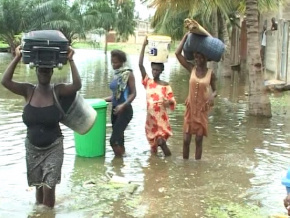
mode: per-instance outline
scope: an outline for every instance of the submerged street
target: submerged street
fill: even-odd
[[[204,153],[201,161],[194,161],[194,140],[192,140],[189,160],[182,160],[182,131],[184,107],[184,101],[187,95],[189,74],[181,67],[174,56],[170,56],[164,72],[161,78],[170,83],[177,101],[176,110],[169,115],[174,134],[168,141],[172,156],[164,158],[161,151],[155,156],[150,155],[150,147],[145,137],[146,99],[145,91],[141,83],[141,76],[138,66],[138,55],[128,55],[129,64],[133,69],[136,81],[137,96],[133,103],[134,116],[125,133],[126,157],[116,159],[109,144],[111,130],[110,115],[111,105],[107,107],[106,157],[87,158],[76,156],[73,131],[62,125],[65,151],[61,184],[56,187],[56,205],[52,211],[34,205],[34,189],[28,187],[26,177],[24,140],[26,135],[26,128],[21,118],[24,101],[21,97],[17,96],[0,86],[0,170],[1,177],[0,198],[0,217],[55,217],[59,218],[76,217],[219,217],[226,213],[230,218],[240,214],[246,217],[267,217],[274,214],[286,214],[282,201],[286,195],[285,187],[281,183],[281,179],[285,177],[290,163],[289,157],[290,153],[290,92],[269,93],[272,107],[272,118],[247,117],[247,79],[243,72],[232,72],[232,78],[223,78],[217,71],[217,97],[209,118],[209,136],[204,139]],[[83,84],[80,94],[85,98],[102,98],[110,95],[109,84],[112,77],[110,61],[100,50],[92,50],[76,49],[75,59]],[[22,64],[17,67],[14,80],[36,82],[35,70]],[[62,70],[54,69],[53,82],[71,81],[69,69],[66,65]],[[1,66],[0,71],[1,76],[12,57],[7,53],[0,53]],[[146,60],[144,64],[148,73],[151,64]],[[117,179],[118,183],[110,182],[112,176]]]

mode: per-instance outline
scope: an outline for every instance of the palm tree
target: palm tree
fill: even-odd
[[[109,31],[115,30],[118,37],[122,40],[127,40],[129,36],[134,34],[136,23],[134,20],[134,8],[135,4],[133,0],[100,0],[96,1],[92,0],[87,0],[87,4],[88,6],[86,14],[89,14],[95,16],[96,20],[95,19],[94,29],[104,29],[106,37],[105,46],[104,52],[107,53],[107,49],[108,37]]]
[[[104,52],[106,55],[107,51],[108,35],[110,30],[112,30],[116,20],[116,14],[114,11],[114,5],[112,1],[105,0],[101,0],[97,1],[88,0],[88,5],[87,14],[89,14],[96,17],[97,18],[93,28],[97,29],[98,28],[102,28],[105,32],[105,45]]]
[[[173,20],[178,16],[183,15],[182,21],[186,18],[190,17],[195,19],[202,25],[210,32],[213,32],[212,20],[216,15],[217,10],[220,10],[222,14],[227,14],[234,10],[235,6],[235,1],[227,0],[219,0],[221,1],[213,0],[184,0],[186,1],[172,0],[165,1],[161,0],[149,0],[150,6],[156,8],[156,13],[154,14],[152,23],[154,28],[159,23],[163,23],[165,19],[169,23],[174,22]],[[180,38],[184,35],[182,30],[178,38]],[[171,29],[167,32],[170,33]],[[169,11],[171,13],[166,13]]]
[[[220,20],[221,25],[220,29],[222,30],[222,35],[224,43],[226,48],[224,53],[224,57],[222,75],[225,77],[231,77],[232,73],[231,66],[230,68],[231,62],[231,45],[228,28],[227,26],[228,23],[226,18],[224,14],[220,13],[219,9],[218,11],[218,13]]]
[[[29,12],[28,14],[29,8],[27,7],[28,3],[28,2],[24,0],[1,0],[0,3],[0,38],[4,39],[9,45],[11,52],[12,53],[13,53],[15,49],[20,43],[20,37],[16,37],[19,36],[25,30],[28,24]]]
[[[249,76],[250,82],[249,114],[267,116],[267,117],[271,116],[271,110],[269,98],[263,91],[263,75],[260,68],[258,68],[259,64],[259,53],[257,54],[259,44],[258,31],[258,7],[261,12],[266,9],[270,9],[278,6],[279,1],[273,0],[245,0],[241,1],[235,0],[185,0],[181,1],[175,0],[169,0],[165,1],[161,0],[151,0],[150,2],[152,7],[156,7],[156,13],[153,18],[153,23],[157,28],[165,19],[169,20],[176,15],[170,16],[165,12],[169,10],[172,14],[180,14],[185,11],[188,11],[187,17],[182,18],[191,17],[199,21],[202,25],[213,33],[215,28],[214,26],[210,25],[210,20],[216,17],[216,11],[221,12],[222,21],[222,25],[223,33],[223,37],[227,48],[230,49],[228,38],[226,24],[230,22],[229,15],[238,12],[242,13],[246,11],[247,17],[251,16],[248,24],[251,30],[248,34],[248,38],[253,36],[248,43],[249,52],[251,53],[251,63],[249,67],[251,75]],[[229,50],[226,50],[225,55],[225,63],[230,63],[230,57]],[[253,27],[253,18],[256,23]],[[226,69],[230,70],[228,65]],[[178,25],[182,26],[183,22]],[[254,8],[254,12],[250,11]],[[254,6],[250,5],[254,3]],[[168,10],[164,10],[165,7]]]
[[[226,49],[224,57],[224,69],[220,72],[222,72],[223,76],[231,76],[230,59],[230,44],[229,35],[228,31],[227,26],[229,20],[228,16],[237,6],[235,1],[225,0],[220,1],[206,0],[196,0],[180,1],[174,0],[166,1],[166,3],[163,3],[159,0],[155,0],[151,2],[151,5],[157,7],[156,13],[153,19],[152,26],[156,28],[156,32],[170,35],[174,39],[178,39],[182,37],[184,30],[182,23],[185,18],[190,17],[196,19],[200,23],[215,37],[219,37],[219,29],[223,29],[222,33]],[[216,72],[217,68],[217,63],[212,62],[212,67]],[[166,6],[166,10],[171,12],[169,13],[163,12]],[[177,35],[171,35],[177,29]],[[223,19],[220,22],[218,18]],[[165,27],[164,23],[169,25]],[[222,16],[218,16],[219,13]],[[177,16],[180,19],[176,19]],[[223,26],[219,26],[220,23]],[[176,28],[177,25],[179,28]]]
[[[156,12],[152,19],[152,23],[153,27],[158,27],[158,24],[166,22],[169,23],[174,22],[174,19],[182,14],[185,15],[182,20],[189,17],[195,19],[210,32],[213,32],[212,20],[218,10],[222,14],[223,18],[229,23],[231,23],[230,16],[237,13],[244,14],[246,9],[246,0],[181,0],[166,0],[168,1],[160,0],[143,0],[143,2],[148,2],[149,6],[155,8]],[[269,10],[276,9],[281,1],[282,2],[284,0],[257,0],[259,12],[263,12]],[[169,29],[167,30],[169,34],[174,29],[168,25]],[[182,31],[179,36],[179,39],[182,38],[183,34]],[[166,13],[169,11],[171,13]]]
[[[117,6],[117,17],[114,29],[115,29],[117,33],[121,40],[125,41],[128,40],[129,35],[134,35],[134,31],[136,26],[136,22],[134,19],[134,9],[135,5],[134,1],[130,0],[126,0],[128,1],[119,2],[119,3]]]
[[[63,0],[62,1],[56,0],[45,1],[43,0],[39,0],[38,4],[34,3],[30,6],[33,8],[33,12],[31,16],[33,19],[30,26],[29,25],[30,30],[41,29],[56,29],[61,31],[71,43],[75,37],[85,38],[85,34],[90,28],[90,22],[94,22],[95,18],[88,16],[87,17],[82,9],[83,5],[76,1],[70,6],[67,1]]]
[[[259,39],[258,18],[258,0],[246,0],[246,20],[247,28],[248,58],[249,82],[249,115],[271,117],[271,106],[269,98],[265,91],[264,83],[264,79],[262,69],[261,58],[259,53],[260,47]]]
[[[87,25],[85,25],[84,17],[80,12],[80,5],[74,4],[71,8],[67,3],[67,1],[52,0],[48,1],[44,0],[25,1],[21,0],[0,0],[0,36],[9,44],[11,51],[14,51],[16,46],[20,44],[21,36],[22,32],[28,32],[32,30],[47,29],[57,29],[63,32],[66,37],[71,41],[75,35],[84,36]]]
[[[115,29],[119,37],[123,40],[128,39],[128,36],[134,34],[134,31],[136,24],[134,20],[134,0],[100,0],[96,1],[92,0],[76,0],[72,2],[65,0],[0,0],[0,37],[7,41],[12,51],[14,51],[15,47],[20,43],[21,34],[32,30],[41,29],[57,29],[63,32],[67,38],[71,43],[75,37],[85,38],[87,32],[91,30],[102,29],[108,33],[110,30]],[[107,44],[106,42],[105,53],[107,50]],[[16,38],[15,36],[20,36]]]

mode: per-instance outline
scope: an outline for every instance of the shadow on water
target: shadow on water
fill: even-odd
[[[34,205],[34,189],[27,186],[26,177],[24,140],[27,129],[22,122],[23,99],[0,86],[0,158],[1,187],[0,192],[0,217],[158,217],[220,217],[224,214],[245,214],[246,207],[257,206],[260,218],[275,213],[285,214],[282,201],[286,193],[280,179],[284,177],[290,164],[289,155],[290,130],[289,121],[289,93],[269,93],[272,106],[273,118],[265,119],[247,116],[247,79],[242,72],[233,72],[232,78],[222,78],[218,72],[217,88],[219,96],[215,101],[215,106],[209,115],[209,136],[204,139],[204,152],[202,161],[194,161],[194,146],[192,141],[190,158],[187,162],[182,159],[182,133],[184,102],[187,95],[189,74],[180,66],[174,58],[170,57],[162,77],[171,84],[177,101],[176,110],[169,115],[174,134],[168,142],[173,155],[165,159],[160,150],[157,156],[151,156],[144,129],[146,109],[145,92],[141,84],[141,77],[138,67],[138,55],[129,55],[129,61],[135,75],[137,90],[137,96],[133,103],[134,116],[125,133],[126,149],[127,154],[123,159],[115,158],[108,143],[111,131],[110,118],[111,105],[107,109],[106,157],[88,158],[76,156],[73,132],[65,126],[61,126],[63,131],[65,152],[61,184],[57,185],[55,209],[50,210]],[[86,98],[101,98],[110,95],[108,85],[112,78],[109,56],[105,56],[101,51],[91,50],[77,50],[75,60],[83,82],[83,87],[80,93]],[[35,71],[22,64],[15,71],[15,80],[22,81],[36,82]],[[53,82],[71,81],[69,68],[65,66],[62,70],[54,70]],[[1,75],[11,58],[9,54],[0,53],[1,64],[0,69]],[[246,217],[252,217],[255,212],[251,209]],[[149,72],[150,64],[146,59],[145,66]],[[120,182],[112,182],[112,178],[118,178]]]

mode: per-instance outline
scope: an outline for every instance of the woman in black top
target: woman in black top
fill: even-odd
[[[75,94],[81,87],[81,80],[75,64],[73,60],[74,51],[69,47],[68,58],[70,64],[72,76],[72,83],[61,83],[54,86],[50,83],[53,72],[53,68],[45,68],[37,67],[36,72],[38,83],[35,85],[30,83],[13,81],[13,76],[15,69],[21,58],[20,48],[17,46],[15,53],[16,55],[5,71],[1,81],[2,85],[12,92],[24,97],[26,102],[22,115],[23,121],[27,127],[27,136],[25,141],[26,151],[27,177],[29,186],[36,186],[36,203],[50,207],[54,207],[55,201],[55,190],[56,184],[60,183],[61,175],[61,169],[63,161],[63,138],[59,124],[62,115],[56,105],[53,95],[53,87],[57,97],[68,96]]]

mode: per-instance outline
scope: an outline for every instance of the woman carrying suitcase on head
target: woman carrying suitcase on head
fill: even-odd
[[[27,136],[25,141],[26,151],[27,177],[29,186],[36,186],[36,203],[50,207],[54,207],[55,203],[55,192],[56,184],[60,183],[61,179],[61,171],[63,160],[63,136],[59,125],[62,115],[56,104],[53,94],[53,87],[58,97],[74,95],[82,86],[80,77],[73,59],[74,51],[69,47],[68,54],[68,59],[70,64],[72,76],[72,83],[61,83],[54,86],[50,83],[53,72],[53,68],[47,68],[37,67],[36,72],[38,83],[34,84],[23,82],[17,82],[13,80],[13,76],[15,69],[21,58],[21,53],[18,46],[15,52],[16,55],[7,68],[4,73],[1,81],[2,85],[12,92],[24,97],[26,103],[23,110],[22,118],[27,127]]]

